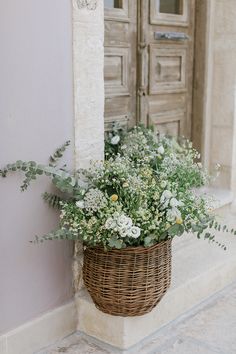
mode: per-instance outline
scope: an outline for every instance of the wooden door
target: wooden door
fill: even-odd
[[[194,27],[195,10],[194,6],[195,0],[104,0],[105,22],[105,66],[104,70],[105,84],[105,129],[110,130],[113,123],[118,121],[123,126],[131,126],[141,121],[146,125],[154,125],[158,131],[165,134],[191,136],[192,96],[193,62]]]
[[[136,91],[137,43],[137,0],[104,0],[105,32],[104,44],[105,58],[104,74],[105,88],[105,131],[110,130],[114,122],[118,122],[122,126],[133,126],[136,121]]]
[[[146,124],[153,125],[162,133],[173,135],[183,135],[187,137],[191,137],[192,94],[193,63],[194,21],[195,14],[194,7],[194,0],[139,0],[139,7],[138,22],[139,36],[139,71],[138,76],[139,80],[138,101],[138,119]]]

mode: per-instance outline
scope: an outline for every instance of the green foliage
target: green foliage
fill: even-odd
[[[61,207],[60,203],[62,202],[62,198],[54,194],[48,193],[49,192],[44,192],[42,196],[44,200],[44,201],[48,203],[50,207],[57,209],[60,209]]]
[[[70,142],[68,140],[66,143],[56,150],[54,154],[50,156],[50,161],[49,165],[38,164],[34,161],[24,162],[19,160],[14,163],[6,165],[0,172],[0,176],[6,177],[9,172],[14,172],[19,171],[23,172],[25,177],[21,186],[22,191],[26,191],[32,181],[37,179],[38,176],[43,175],[47,176],[51,178],[53,184],[61,191],[65,193],[72,194],[76,193],[77,186],[77,182],[73,172],[67,171],[63,167],[58,169],[57,164],[59,160],[63,155],[63,153]]]
[[[70,231],[63,228],[51,232],[46,235],[42,236],[35,236],[35,240],[33,241],[29,241],[32,243],[41,243],[45,241],[51,240],[78,240],[78,236],[76,239],[75,235],[70,232]]]
[[[8,173],[20,171],[25,175],[20,190],[25,191],[33,180],[42,175],[49,177],[55,187],[61,192],[61,196],[44,192],[43,198],[51,207],[60,209],[60,228],[41,237],[36,236],[34,243],[39,243],[48,240],[82,240],[85,245],[93,246],[100,245],[106,249],[142,246],[147,247],[171,238],[180,237],[185,233],[194,233],[197,238],[202,238],[216,244],[224,249],[226,248],[215,236],[216,232],[224,232],[236,235],[236,230],[220,224],[211,212],[211,201],[205,196],[200,196],[195,193],[193,188],[202,186],[209,182],[210,178],[199,161],[199,155],[188,140],[159,136],[151,129],[140,126],[124,132],[118,125],[114,125],[113,132],[109,133],[106,140],[106,158],[104,162],[100,161],[92,163],[88,170],[71,171],[66,169],[66,165],[58,166],[59,162],[69,144],[69,140],[50,156],[48,165],[39,164],[33,161],[25,162],[19,160],[12,164],[9,164],[0,171],[1,177],[6,177]]]
[[[137,167],[141,164],[150,166],[160,179],[167,179],[169,181],[178,183],[178,187],[182,189],[183,191],[193,187],[199,187],[205,185],[209,182],[210,178],[205,170],[199,161],[201,155],[192,147],[192,143],[186,139],[163,136],[161,136],[154,132],[154,128],[146,128],[143,126],[139,126],[129,130],[126,134],[123,130],[120,134],[120,138],[116,145],[112,145],[112,139],[119,134],[116,129],[107,136],[105,147],[105,155],[108,159],[117,155],[117,154],[129,158]]]
[[[59,169],[55,167],[47,165],[37,164],[33,161],[26,162],[20,161],[16,161],[18,162],[12,164],[8,164],[3,170],[0,170],[0,175],[5,178],[9,172],[21,171],[24,173],[25,177],[21,186],[21,190],[24,191],[30,186],[31,181],[36,180],[37,177],[41,175],[46,175],[52,179],[52,183],[56,185],[62,192],[72,193],[76,185],[76,180],[70,172],[67,172],[62,169]]]
[[[122,248],[123,244],[122,240],[119,239],[113,236],[112,239],[111,237],[108,244],[109,248],[113,248],[120,249]]]
[[[49,159],[49,165],[54,167],[57,166],[58,161],[62,158],[64,153],[66,149],[70,144],[70,141],[66,141],[62,146],[55,150],[57,151],[53,152],[55,153],[51,155]]]
[[[169,228],[168,231],[169,236],[173,237],[176,236],[180,236],[184,233],[185,229],[183,225],[181,224],[175,224]]]

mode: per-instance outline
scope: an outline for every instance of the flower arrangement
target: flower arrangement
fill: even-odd
[[[221,226],[212,213],[209,198],[197,194],[194,188],[200,187],[209,182],[210,178],[199,161],[200,156],[188,140],[179,140],[168,137],[160,137],[150,128],[136,127],[125,133],[116,128],[108,136],[106,140],[106,160],[93,162],[88,170],[68,171],[65,165],[59,166],[60,159],[69,143],[68,141],[52,155],[48,165],[40,165],[33,161],[27,162],[18,161],[8,165],[0,171],[1,176],[5,178],[9,171],[23,171],[26,176],[20,189],[24,191],[37,176],[44,174],[51,178],[53,184],[62,192],[62,196],[44,193],[43,198],[52,206],[60,208],[60,228],[42,237],[36,237],[36,242],[55,239],[81,240],[86,246],[101,246],[107,249],[120,249],[140,246],[149,247],[155,244],[181,235],[185,232],[191,233],[217,243],[224,248],[215,238],[213,230],[222,230],[236,234],[235,230],[228,230],[227,226]]]
[[[51,206],[60,209],[60,227],[46,235],[34,238],[36,243],[55,239],[82,240],[84,247],[83,281],[97,308],[106,313],[122,316],[137,316],[150,312],[160,301],[170,286],[171,280],[171,241],[176,236],[180,236],[187,232],[216,243],[225,250],[225,245],[216,240],[214,230],[229,232],[236,235],[236,230],[220,225],[212,211],[211,200],[204,195],[199,195],[196,189],[209,183],[210,178],[200,162],[200,156],[188,140],[158,136],[152,129],[138,126],[125,133],[115,125],[113,131],[109,133],[105,142],[105,161],[92,161],[89,169],[70,171],[60,161],[69,142],[60,147],[50,158],[48,165],[42,165],[32,161],[27,162],[19,161],[8,165],[0,171],[0,175],[5,178],[10,171],[22,171],[25,176],[20,190],[25,191],[33,180],[43,174],[49,177],[60,193],[56,195],[45,192],[42,197]]]

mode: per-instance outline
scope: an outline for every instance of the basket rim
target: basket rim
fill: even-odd
[[[164,244],[171,243],[172,239],[171,238],[160,242],[158,242],[151,246],[147,247],[142,246],[132,247],[129,246],[125,248],[119,249],[114,248],[110,249],[106,249],[102,246],[99,245],[95,246],[89,246],[85,244],[83,246],[87,248],[85,249],[88,249],[96,251],[101,251],[107,253],[126,253],[133,252],[131,253],[138,252],[142,252],[143,253],[148,252],[154,249],[164,245]]]

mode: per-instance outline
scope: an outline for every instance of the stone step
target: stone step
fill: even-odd
[[[176,319],[137,345],[133,346],[130,350],[119,350],[112,346],[106,344],[84,334],[76,332],[42,351],[37,354],[57,354],[61,353],[76,354],[151,354],[197,354],[202,353],[206,354],[221,353],[235,353],[236,344],[235,329],[236,288],[236,282],[218,292]]]
[[[76,298],[78,313],[78,331],[86,334],[120,349],[128,349],[140,342],[155,332],[168,323],[173,320],[216,292],[222,289],[236,279],[236,237],[230,235],[218,233],[217,238],[227,245],[227,251],[224,251],[214,244],[210,244],[206,241],[197,239],[191,235],[186,235],[173,241],[172,285],[168,292],[157,306],[151,313],[138,317],[121,317],[108,315],[103,313],[96,308],[85,288],[80,292]],[[225,219],[228,224],[236,226],[236,215],[229,212],[228,204],[229,198],[226,203],[221,203],[221,209],[217,211]]]

